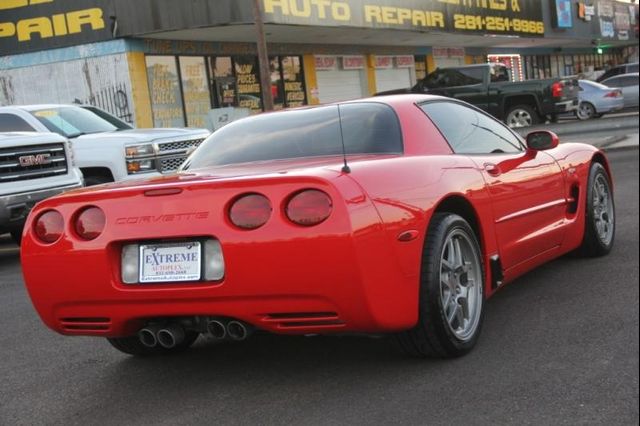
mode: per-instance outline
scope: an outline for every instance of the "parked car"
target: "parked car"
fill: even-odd
[[[380,93],[380,95],[403,93],[425,93],[450,97],[466,101],[487,112],[514,128],[535,125],[548,119],[555,120],[560,113],[573,113],[578,109],[579,82],[573,78],[537,80],[529,80],[521,82],[512,82],[509,68],[500,63],[490,63],[457,67],[436,69],[410,89],[397,90]]]
[[[574,250],[589,256],[606,255],[614,242],[615,216],[610,172],[605,154],[590,145],[572,143],[560,144],[552,132],[540,131],[529,134],[525,141],[506,126],[475,107],[455,99],[421,95],[399,95],[265,114],[239,120],[215,132],[193,153],[177,175],[104,186],[58,197],[39,203],[29,217],[21,257],[26,286],[37,311],[48,326],[62,334],[106,337],[118,351],[141,356],[187,349],[202,333],[213,339],[244,340],[254,328],[281,334],[394,333],[407,352],[417,356],[456,357],[471,351],[480,335],[486,299],[504,285],[538,265]]]
[[[23,226],[29,212],[37,202],[69,190],[82,187],[83,183],[82,175],[74,163],[73,156],[67,140],[56,134],[42,134],[22,132],[14,133],[0,133],[0,234],[10,233],[15,241],[20,244]],[[2,118],[0,114],[0,127],[2,124]]]
[[[624,97],[624,107],[627,108],[639,107],[639,72],[634,73],[625,74],[612,77],[602,81],[602,84],[611,87],[617,87],[621,89]]]
[[[102,110],[89,106],[65,105],[33,105],[23,106],[0,107],[1,131],[33,131],[47,133],[52,132],[57,133],[72,140],[77,163],[84,175],[87,185],[92,185],[147,176],[158,176],[176,171],[184,161],[189,153],[203,141],[210,133],[207,129],[133,129],[130,125]]]
[[[602,82],[607,79],[611,77],[623,74],[634,73],[639,73],[639,62],[634,63],[629,63],[616,66],[608,70],[601,75],[596,79],[596,82]]]
[[[576,117],[581,120],[585,120],[593,118],[600,118],[606,113],[616,112],[624,108],[624,97],[621,89],[617,88],[612,88],[605,85],[587,80],[580,80],[579,83],[581,90],[579,97],[580,101],[579,107],[576,113]]]

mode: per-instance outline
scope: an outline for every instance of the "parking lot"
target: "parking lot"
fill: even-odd
[[[470,355],[451,361],[416,360],[403,356],[390,339],[353,336],[327,337],[285,337],[259,334],[240,344],[215,344],[202,339],[184,355],[139,359],[124,356],[98,338],[65,338],[46,329],[32,307],[22,281],[18,249],[5,237],[0,238],[0,347],[0,425],[68,424],[398,424],[638,424],[638,149],[624,149],[609,152],[615,180],[618,224],[615,249],[608,257],[595,259],[563,258],[530,273],[500,292],[488,304],[482,339]]]

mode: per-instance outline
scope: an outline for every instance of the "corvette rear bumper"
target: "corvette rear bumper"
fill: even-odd
[[[65,259],[49,259],[43,269],[54,272],[48,274],[28,273],[28,289],[37,311],[48,326],[63,334],[114,336],[132,335],[150,319],[162,317],[217,316],[242,320],[260,329],[278,333],[300,334],[350,331],[367,332],[383,332],[409,328],[416,322],[417,309],[411,309],[410,299],[398,300],[404,292],[398,290],[410,284],[401,278],[391,282],[382,277],[395,274],[392,262],[384,261],[383,249],[356,253],[358,243],[350,236],[335,236],[323,241],[289,241],[264,247],[240,247],[236,244],[222,244],[228,268],[225,278],[218,282],[147,284],[128,285],[121,282],[118,268],[110,261],[119,259],[119,244],[112,244],[106,253],[67,253]],[[55,264],[88,265],[76,271],[55,274]],[[375,279],[370,271],[362,273],[369,262],[375,262],[375,270],[383,280]],[[254,259],[251,266],[245,266],[237,259]],[[385,237],[381,235],[370,235],[368,241]],[[27,266],[37,259],[26,259]]]
[[[353,198],[346,202],[339,201],[344,196],[329,186],[313,183],[332,195],[335,210],[328,220],[314,227],[299,227],[275,218],[262,228],[252,231],[235,230],[219,218],[226,203],[209,201],[218,210],[176,214],[185,211],[180,198],[168,199],[163,210],[174,214],[158,216],[144,198],[135,203],[137,210],[112,213],[124,203],[119,200],[98,203],[109,218],[104,235],[92,241],[80,241],[71,231],[52,245],[41,244],[33,236],[29,219],[23,244],[22,262],[25,281],[34,306],[44,322],[55,331],[66,334],[114,337],[132,335],[148,320],[161,317],[219,316],[239,319],[261,329],[279,333],[388,332],[411,328],[417,321],[418,275],[405,273],[394,253],[392,244],[422,246],[421,238],[410,242],[390,241],[372,204],[355,187]],[[225,261],[225,272],[223,280],[180,283],[126,284],[122,282],[120,269],[122,249],[127,244],[157,241],[160,236],[165,241],[213,238],[220,241]],[[53,204],[41,208],[56,208],[70,222],[88,201],[75,203],[65,199],[65,204]],[[273,200],[286,198],[267,189],[263,191]],[[232,199],[236,190],[227,196],[219,189],[224,199]],[[284,194],[293,191],[285,186]]]

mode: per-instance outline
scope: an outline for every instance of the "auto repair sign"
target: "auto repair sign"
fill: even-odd
[[[110,18],[112,9],[110,0],[0,0],[0,56],[87,43],[112,39],[112,23]]]

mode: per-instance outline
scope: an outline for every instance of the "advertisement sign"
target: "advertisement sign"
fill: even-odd
[[[111,0],[0,0],[0,56],[16,53],[24,53],[33,51],[108,40],[113,38],[112,23],[110,18],[113,14]]]
[[[541,2],[537,0],[357,0],[344,1],[323,0],[262,0],[265,13],[265,22],[297,25],[344,26],[367,28],[390,28],[423,31],[439,31],[472,34],[494,34],[517,35],[529,37],[544,37],[544,27]]]
[[[355,56],[342,56],[342,68],[345,70],[349,70],[364,69],[365,63],[364,56],[359,55]]]
[[[633,11],[629,7],[629,5],[607,0],[602,0],[597,3],[597,9],[598,21],[600,29],[600,35],[604,38],[623,40],[629,40],[631,30],[632,22],[635,18]]]
[[[316,70],[322,70],[327,71],[336,69],[337,65],[337,56],[319,55],[315,55],[315,66]]]
[[[553,18],[554,27],[562,29],[573,28],[572,15],[571,0],[554,0],[552,3],[553,14],[554,20]]]

